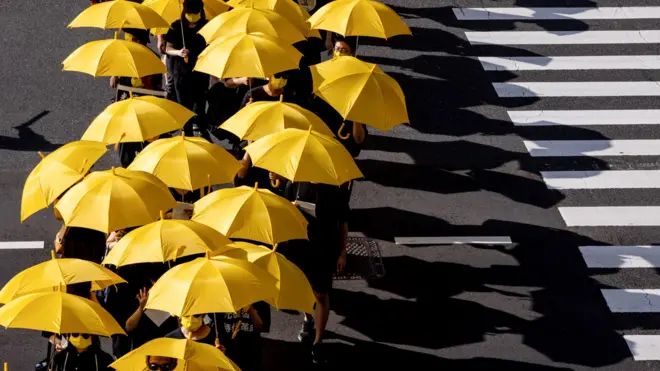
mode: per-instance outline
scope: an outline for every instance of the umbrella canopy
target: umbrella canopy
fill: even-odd
[[[161,211],[167,210],[176,206],[176,202],[165,184],[153,175],[140,171],[133,171],[121,168],[113,168],[112,170],[93,172],[82,181],[73,187],[56,203],[55,207],[61,214],[66,225],[92,229],[107,233],[124,228],[148,224],[158,219]]]
[[[90,300],[74,295],[56,291],[57,292],[35,293],[21,296],[9,302],[0,308],[0,325],[9,328],[18,328],[44,331],[57,334],[82,333],[105,336],[110,336],[114,334],[125,334],[122,328],[110,314],[98,304]]]
[[[188,339],[158,338],[148,342],[128,353],[111,364],[109,366],[119,371],[144,371],[146,356],[156,356],[174,358],[178,360],[176,370],[197,371],[240,371],[239,367],[227,357],[224,353],[213,346]]]
[[[53,259],[28,268],[14,276],[0,291],[0,303],[5,304],[14,299],[23,295],[44,291],[53,291],[53,289],[62,286],[84,282],[91,282],[91,287],[92,291],[104,289],[106,287],[117,284],[127,282],[112,271],[97,264],[86,260],[65,258],[56,260],[53,251]]]
[[[152,9],[167,21],[168,25],[164,28],[153,29],[152,31],[155,35],[167,33],[171,24],[180,19],[183,7],[183,0],[144,0],[143,5]],[[220,0],[203,0],[204,9],[204,13],[207,20],[211,20],[218,15],[227,11],[231,8],[224,1]]]
[[[367,36],[386,39],[396,35],[410,35],[412,34],[409,28],[396,12],[382,2],[370,0],[337,0],[329,3],[317,10],[308,20],[311,28],[331,31],[346,36]]]
[[[341,185],[348,181],[363,177],[352,156],[339,141],[331,137],[310,130],[286,129],[277,133],[271,134],[249,145],[245,149],[249,154],[254,166],[266,169],[295,182],[309,182],[336,185]]]
[[[384,73],[377,65],[361,61],[355,57],[347,56],[341,56],[310,67],[312,74],[314,94],[326,101],[346,119],[372,126],[382,130],[388,130],[399,124],[409,122],[404,93],[396,80]]]
[[[219,38],[236,34],[255,33],[259,33],[278,38],[292,44],[306,39],[303,33],[287,19],[273,11],[253,8],[236,8],[215,18],[205,25],[199,32],[205,39],[209,43]]]
[[[307,221],[300,211],[289,201],[267,190],[253,187],[242,186],[235,188],[222,189],[211,193],[195,203],[192,220],[205,224],[231,238],[239,238],[262,242],[267,244],[274,245],[280,242],[297,239],[307,239]]]
[[[256,245],[244,242],[236,242],[235,244],[238,248],[225,251],[222,255],[240,259],[245,259],[255,264],[265,270],[277,279],[277,295],[265,301],[278,309],[296,310],[312,314],[316,299],[311,286],[303,271],[279,253],[266,247]]]
[[[297,69],[302,55],[297,49],[290,45],[286,44],[281,40],[268,35],[258,34],[247,34],[243,33],[221,38],[209,45],[200,55],[194,69],[198,71],[222,78],[239,77],[246,77],[265,78],[280,72]]]
[[[265,101],[257,102],[247,105],[223,123],[220,127],[236,135],[243,140],[256,140],[267,135],[278,132],[288,128],[293,128],[306,130],[310,128],[315,131],[328,136],[334,137],[334,134],[322,120],[312,112],[307,110],[296,104],[283,102],[280,98],[280,102],[267,102]]]
[[[80,47],[70,54],[62,63],[64,71],[76,71],[95,76],[144,77],[150,75],[166,73],[165,65],[153,51],[145,46],[135,42],[118,39],[110,39],[89,42]]]
[[[141,29],[149,29],[159,27],[168,27],[171,25],[157,13],[148,7],[135,2],[122,0],[114,0],[96,4],[88,7],[79,14],[68,26],[69,28],[86,27],[92,27],[106,29],[134,28]]]
[[[130,170],[138,170],[150,173],[162,180],[167,186],[191,191],[214,184],[223,184],[232,182],[242,165],[231,154],[221,147],[202,138],[194,137],[186,137],[182,135],[173,138],[161,139],[149,144],[145,149],[141,151],[128,168]]]
[[[245,260],[217,257],[211,258],[205,257],[173,267],[159,279],[150,290],[146,308],[159,310],[174,314],[180,317],[198,314],[215,313],[233,313],[253,303],[274,297],[276,280],[264,270]]]
[[[164,262],[191,255],[209,253],[217,254],[231,248],[232,241],[217,231],[203,224],[192,221],[182,220],[168,220],[164,219],[145,225],[126,234],[109,252],[102,263],[119,267],[132,264]]]
[[[95,141],[110,144],[115,144],[119,142],[142,142],[168,132],[179,130],[196,114],[192,111],[177,103],[167,99],[150,96],[141,96],[127,99],[111,104],[100,114],[95,118],[82,136],[83,140]]]
[[[273,11],[284,17],[297,27],[301,32],[305,33],[310,29],[306,21],[309,17],[308,13],[294,1],[288,0],[231,0],[226,3],[235,8],[253,8]]]
[[[102,143],[87,141],[75,141],[62,146],[47,156],[40,153],[42,160],[31,172],[27,178],[23,190],[21,204],[21,222],[36,212],[47,207],[73,185],[82,179],[98,159],[107,152],[106,146]]]

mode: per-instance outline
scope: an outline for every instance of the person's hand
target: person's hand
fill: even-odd
[[[216,338],[215,341],[215,347],[220,350],[220,351],[224,353],[226,350],[226,348],[221,344],[220,343],[218,338]]]
[[[161,54],[166,54],[166,45],[167,45],[163,37],[158,37],[157,46],[158,49]]]
[[[191,219],[193,215],[193,209],[184,209],[183,211],[184,213],[188,218],[189,219]]]
[[[113,87],[113,89],[117,87],[118,78],[116,76],[112,76],[111,75],[109,84],[112,89]]]
[[[148,299],[148,292],[146,288],[141,288],[136,298],[138,299],[139,303],[139,308],[142,310],[144,310]]]
[[[249,81],[248,77],[243,77],[239,78],[235,78],[233,79],[235,84],[238,85],[249,85]]]
[[[337,273],[341,273],[344,269],[346,265],[347,258],[347,254],[346,250],[343,250],[339,257],[337,261]]]
[[[184,48],[178,51],[178,55],[183,58],[184,58],[188,57],[189,53],[189,50],[186,48]]]
[[[246,104],[246,106],[249,105],[253,103],[253,99],[251,96]]]
[[[273,180],[277,180],[278,178],[277,174],[272,172],[269,172],[269,179],[275,181]]]
[[[238,172],[237,174],[238,178],[243,179],[247,175],[250,165],[250,164],[249,160],[245,159],[238,160],[242,167]]]

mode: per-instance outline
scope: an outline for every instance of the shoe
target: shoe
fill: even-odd
[[[302,327],[298,335],[299,342],[300,341],[304,343],[311,343],[315,335],[315,331],[314,322],[312,321],[303,321]]]
[[[325,349],[323,343],[312,344],[311,357],[312,355],[312,362],[315,364],[323,364],[327,363],[327,359]]]

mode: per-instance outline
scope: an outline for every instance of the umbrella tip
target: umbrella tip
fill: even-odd
[[[256,182],[255,182],[254,186],[254,190],[257,191],[258,187],[258,184],[260,183]]]
[[[4,371],[8,371],[8,363],[6,362],[4,362]]]
[[[111,170],[112,174],[115,175],[116,175],[115,171],[115,167],[113,166],[112,165]]]
[[[280,102],[283,102],[283,94],[280,94],[279,99]]]
[[[41,158],[42,159],[46,158],[45,157],[45,155],[40,151],[37,152],[38,154]]]
[[[51,251],[51,259],[54,259],[52,260],[56,259],[56,253],[54,249],[52,250]]]
[[[162,220],[166,218],[164,218],[165,214],[164,216],[164,211],[161,210],[160,213],[160,219]]]

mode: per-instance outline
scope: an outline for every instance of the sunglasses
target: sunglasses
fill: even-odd
[[[177,366],[177,362],[175,361],[173,362],[164,364],[148,363],[147,365],[149,370],[152,371],[170,371],[174,370]]]
[[[90,335],[88,334],[81,334],[77,333],[73,333],[72,332],[71,337],[77,337],[82,336],[84,340],[85,339],[89,339],[90,337]]]

